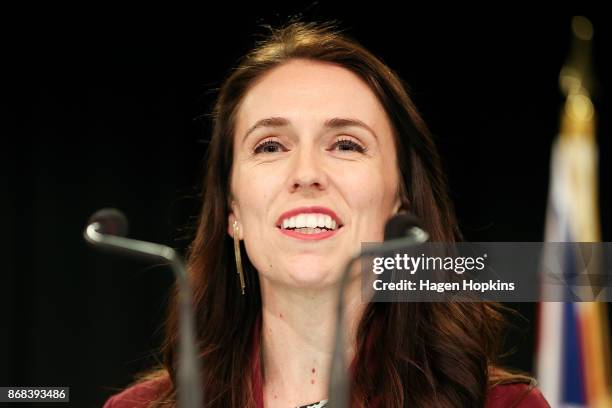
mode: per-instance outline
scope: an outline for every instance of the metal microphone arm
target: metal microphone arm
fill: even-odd
[[[344,312],[345,306],[344,297],[344,293],[348,284],[350,271],[355,262],[366,256],[379,255],[383,253],[405,249],[423,243],[429,239],[429,234],[418,226],[412,226],[405,231],[405,236],[403,237],[391,240],[374,247],[361,252],[351,258],[346,265],[341,278],[339,290],[339,297],[337,307],[337,319],[334,346],[331,365],[330,375],[329,398],[329,408],[344,408],[349,407],[350,398],[349,393],[350,384],[348,378],[344,351],[342,347],[345,341],[344,336]]]
[[[84,238],[90,244],[128,255],[138,255],[150,260],[168,263],[174,273],[178,285],[179,307],[179,346],[178,353],[179,357],[178,374],[178,406],[182,408],[202,408],[203,394],[195,342],[195,319],[193,311],[193,299],[186,269],[178,253],[173,249],[167,246],[118,236],[101,233],[102,224],[98,222],[91,222],[84,231]]]

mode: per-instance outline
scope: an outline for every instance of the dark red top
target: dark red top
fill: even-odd
[[[551,408],[541,394],[540,391],[535,388],[528,392],[528,384],[505,384],[493,387],[488,396],[485,408],[504,408],[508,407],[527,408]],[[120,393],[113,396],[105,403],[104,408],[148,408],[148,404],[158,396],[163,388],[167,379],[158,379],[141,383],[133,386]]]
[[[485,408],[504,408],[508,407],[527,408],[551,408],[537,388],[529,389],[529,385],[522,383],[496,385],[491,388],[487,397]],[[168,385],[168,378],[151,380],[135,385],[112,397],[107,401],[103,408],[148,408],[148,403],[156,399]],[[256,406],[260,408],[264,408],[263,397],[263,382],[259,356],[260,322],[258,319],[254,327],[255,339],[252,352],[253,360],[252,375]],[[371,406],[379,408],[379,404],[374,399]],[[366,348],[370,345],[371,341],[367,341]],[[355,360],[350,367],[353,371]]]

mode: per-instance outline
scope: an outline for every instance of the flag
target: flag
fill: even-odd
[[[560,84],[566,99],[561,115],[560,133],[552,146],[549,191],[545,235],[545,242],[597,242],[601,240],[597,199],[597,171],[598,151],[595,136],[595,110],[590,98],[591,78],[589,70],[591,38],[593,34],[591,24],[585,17],[575,17],[572,21],[574,40],[573,50],[567,63],[561,71]],[[538,329],[536,351],[536,375],[542,392],[552,407],[612,408],[612,390],[610,378],[610,347],[606,304],[597,302],[540,302],[538,310]],[[577,262],[569,244],[558,262],[566,276],[575,276]]]

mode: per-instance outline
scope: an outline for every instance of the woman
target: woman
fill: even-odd
[[[324,406],[327,394],[338,288],[343,265],[365,242],[382,241],[385,221],[399,211],[410,211],[422,219],[433,241],[454,242],[460,238],[436,150],[427,129],[397,75],[364,48],[327,25],[294,23],[275,31],[244,58],[222,86],[214,111],[214,129],[208,153],[203,205],[195,239],[189,249],[189,269],[195,289],[198,339],[207,407],[271,407]],[[353,407],[543,407],[548,406],[528,377],[511,374],[495,367],[503,319],[496,304],[474,303],[362,303],[357,273],[346,290],[346,359],[351,362]],[[174,302],[167,323],[164,366],[107,402],[107,407],[175,406],[177,324]]]

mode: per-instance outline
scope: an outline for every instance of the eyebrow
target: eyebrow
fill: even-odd
[[[327,128],[333,129],[349,127],[358,127],[368,130],[377,140],[378,138],[376,134],[367,124],[360,120],[352,118],[332,118],[325,121],[324,126]],[[273,128],[287,126],[291,123],[288,119],[281,117],[268,117],[270,118],[265,118],[258,121],[248,129],[243,139],[243,143],[249,135],[258,128],[267,127],[271,127]]]

